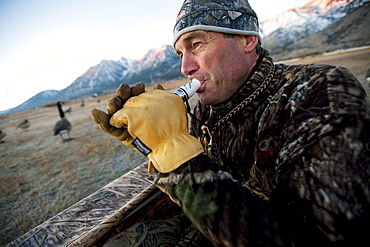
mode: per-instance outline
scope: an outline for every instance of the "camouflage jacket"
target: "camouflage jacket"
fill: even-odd
[[[197,120],[192,120],[191,133],[203,143],[208,156],[201,155],[189,161],[173,172],[166,174],[159,174],[155,182],[164,188],[180,205],[186,214],[204,235],[216,246],[311,246],[318,243],[328,246],[337,245],[351,245],[363,242],[370,225],[370,187],[369,112],[364,89],[352,74],[344,68],[325,65],[294,65],[274,64],[270,58],[266,57],[258,65],[251,76],[237,94],[229,101],[217,106],[205,106],[198,103],[194,111]]]

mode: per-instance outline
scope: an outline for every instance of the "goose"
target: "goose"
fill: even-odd
[[[30,122],[26,119],[24,121],[19,124],[18,125],[16,128],[26,129],[30,126]]]
[[[58,109],[60,116],[61,120],[57,121],[54,127],[54,135],[58,135],[59,134],[62,140],[63,141],[67,141],[71,140],[69,133],[72,127],[71,124],[66,118],[61,106],[62,104],[63,103],[58,101],[57,104]],[[68,137],[68,139],[64,139],[62,135],[62,134],[67,133]]]
[[[1,140],[6,136],[6,132],[5,132],[2,130],[0,130],[0,143],[3,143],[5,141]]]

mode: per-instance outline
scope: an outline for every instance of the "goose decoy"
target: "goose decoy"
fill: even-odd
[[[30,124],[30,123],[26,118],[24,121],[19,124],[18,125],[16,128],[26,129],[29,128]]]
[[[57,102],[57,106],[60,116],[61,120],[57,121],[54,127],[54,135],[58,135],[59,134],[62,140],[63,141],[67,141],[71,140],[69,132],[70,131],[72,127],[71,124],[66,118],[61,106],[62,102]],[[63,138],[62,134],[67,133],[68,137],[68,139]]]
[[[6,136],[6,132],[5,132],[2,130],[0,130],[0,143],[3,143],[5,141],[1,140]]]

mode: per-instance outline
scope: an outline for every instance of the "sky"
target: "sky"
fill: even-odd
[[[104,59],[117,61],[123,57],[131,59],[140,59],[151,49],[172,43],[172,30],[183,0],[136,0],[132,1],[124,0],[0,0],[0,111],[18,106],[39,92],[52,89],[57,90],[64,89],[91,67],[96,65]],[[311,0],[249,0],[250,4],[257,14],[260,21],[271,18],[285,10],[305,5]]]

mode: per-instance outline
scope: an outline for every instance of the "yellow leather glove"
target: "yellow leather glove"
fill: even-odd
[[[167,173],[174,170],[187,161],[195,157],[203,152],[203,148],[199,141],[188,133],[188,123],[186,109],[185,105],[180,97],[172,93],[159,90],[155,90],[150,93],[144,93],[136,97],[129,98],[121,110],[117,111],[110,119],[110,125],[123,130],[124,134],[120,136],[122,143],[127,146],[133,148],[143,154],[149,156],[150,164],[148,169],[150,173],[153,165],[160,173]]]
[[[97,123],[102,130],[117,140],[121,141],[127,138],[127,131],[124,129],[118,129],[110,125],[109,124],[110,117],[117,111],[121,109],[125,102],[131,97],[139,95],[145,91],[145,85],[143,82],[139,82],[131,87],[127,84],[121,84],[114,95],[107,101],[106,105],[108,114],[104,112],[97,109],[92,109],[91,116],[95,123]]]

